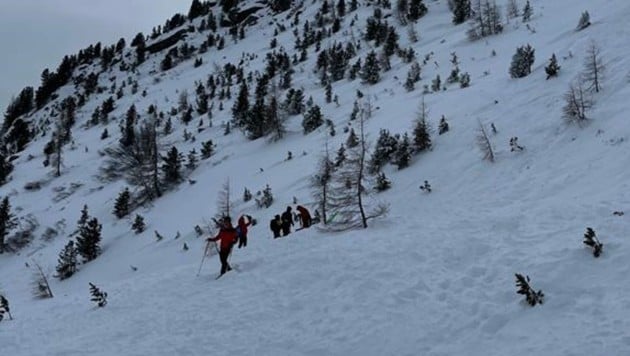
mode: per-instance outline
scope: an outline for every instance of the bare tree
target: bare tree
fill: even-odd
[[[334,163],[330,158],[328,148],[328,144],[326,141],[325,150],[318,163],[317,170],[311,178],[310,185],[313,196],[316,200],[320,208],[324,226],[328,223],[327,215],[329,203],[329,198],[332,182],[333,172],[335,167]]]
[[[512,18],[520,17],[520,13],[518,5],[516,1],[517,0],[508,0],[507,4],[506,13],[508,20]]]
[[[588,85],[587,90],[592,91],[599,92],[601,88],[601,81],[604,69],[604,65],[600,56],[600,50],[595,42],[591,42],[587,49],[587,53],[586,57],[584,61],[584,71],[582,74],[582,78],[584,82]]]
[[[35,270],[33,274],[32,287],[33,296],[38,299],[42,299],[53,298],[53,294],[50,288],[46,274],[43,271],[41,267],[37,262],[33,261],[34,267],[35,265]]]
[[[495,162],[495,156],[490,139],[481,121],[478,121],[479,125],[478,132],[476,138],[476,142],[481,151],[483,155],[483,159],[491,162]]]
[[[127,182],[141,190],[138,196],[148,200],[154,200],[162,195],[162,191],[160,175],[159,162],[160,158],[158,137],[155,122],[153,121],[144,123],[136,134],[134,142],[130,146],[126,147],[120,145],[105,149],[105,153],[108,157],[100,170],[100,180],[109,181],[125,177]]]
[[[367,117],[366,109],[362,108],[359,117],[360,133],[359,144],[354,147],[348,149],[346,158],[342,166],[333,173],[334,180],[330,191],[329,200],[330,223],[327,225],[330,230],[341,231],[360,227],[365,228],[369,227],[366,221],[386,214],[389,208],[387,204],[378,202],[374,208],[370,208],[367,203],[369,190],[366,186],[374,186],[368,182],[366,158],[368,147],[365,139],[364,128],[364,123]]]
[[[230,216],[231,207],[230,194],[230,183],[228,178],[222,187],[221,191],[219,191],[217,201],[217,212],[215,215],[216,219],[220,220],[222,217]]]
[[[568,123],[577,123],[581,128],[588,120],[586,113],[587,111],[592,108],[593,104],[589,94],[584,90],[582,80],[577,80],[570,84],[569,89],[564,95],[565,105],[563,108],[563,116]]]

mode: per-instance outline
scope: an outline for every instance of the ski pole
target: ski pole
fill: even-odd
[[[197,275],[198,276],[199,276],[202,268],[203,263],[207,254],[208,249],[210,242],[211,241],[208,241],[204,249],[204,253],[201,261]]]

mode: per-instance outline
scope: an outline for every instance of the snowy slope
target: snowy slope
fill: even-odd
[[[397,59],[374,87],[343,80],[332,86],[341,106],[324,102],[324,90],[312,70],[316,54],[309,50],[309,61],[297,66],[293,85],[302,86],[337,127],[337,135],[329,138],[324,127],[304,137],[299,116],[288,119],[288,136],[279,142],[249,141],[237,132],[224,136],[221,123],[230,120],[231,101],[225,102],[225,111],[214,111],[213,127],[196,134],[196,143],[184,142],[182,124],[165,140],[186,152],[209,138],[217,143],[218,153],[193,172],[194,186],[186,183],[138,212],[145,217],[149,229],[139,236],[130,231],[130,219],[116,220],[111,212],[115,198],[125,182],[103,185],[94,178],[103,159],[97,151],[118,141],[117,122],[109,124],[110,140],[100,141],[101,129],[73,128],[76,150],[67,150],[62,177],[52,179],[50,168],[42,167],[44,139],[33,142],[19,159],[13,180],[0,188],[0,196],[9,195],[18,215],[34,214],[39,222],[38,236],[48,227],[61,226],[62,234],[49,242],[38,238],[18,255],[0,255],[0,290],[10,300],[15,321],[0,322],[0,353],[4,355],[412,355],[626,355],[630,349],[630,287],[628,283],[630,178],[628,103],[630,93],[628,3],[622,0],[562,1],[532,1],[534,15],[529,28],[513,19],[502,34],[475,42],[466,41],[466,25],[453,26],[445,1],[429,1],[429,14],[416,24],[421,40],[410,45],[401,27],[401,47],[413,46],[419,58],[434,51],[416,90],[408,93],[402,86],[409,66]],[[450,74],[450,53],[457,52],[462,70],[471,74],[471,88],[448,87],[447,91],[424,95],[433,127],[444,114],[452,128],[446,135],[433,135],[434,150],[416,157],[411,167],[398,171],[393,165],[384,168],[393,188],[377,196],[392,205],[388,217],[371,222],[369,229],[332,234],[309,228],[274,241],[266,225],[296,197],[301,204],[313,202],[307,183],[326,141],[335,150],[346,138],[342,127],[356,124],[348,121],[357,88],[369,96],[376,110],[367,123],[368,138],[374,143],[382,127],[399,134],[410,130],[421,100],[422,85]],[[137,78],[147,97],[126,95],[116,103],[119,119],[133,102],[143,116],[151,103],[168,112],[184,89],[194,101],[194,80],[203,80],[218,66],[238,60],[243,52],[259,54],[248,68],[261,70],[273,29],[260,20],[237,45],[228,40],[224,51],[206,53],[200,69],[186,61],[168,72],[151,73],[163,56],[154,56],[138,68]],[[214,281],[219,265],[217,256],[207,257],[200,276],[196,276],[205,242],[192,231],[195,225],[207,226],[215,211],[217,194],[228,178],[235,196],[237,214],[251,214],[261,223],[250,230],[249,247],[233,252],[231,260],[240,269]],[[103,254],[66,281],[51,280],[54,299],[32,300],[26,263],[37,261],[51,274],[85,203],[103,225]],[[567,126],[562,119],[563,94],[580,71],[589,41],[599,44],[607,73],[587,127]],[[518,80],[509,78],[508,68],[516,47],[529,43],[537,50],[532,75]],[[514,273],[527,274],[546,295],[544,305],[529,308],[515,292]],[[498,156],[495,163],[484,162],[474,140],[479,120],[487,126],[494,122],[498,132],[490,137]],[[270,184],[275,200],[271,208],[258,210],[253,202],[243,203],[241,197],[244,186],[255,192]],[[581,242],[586,226],[593,227],[604,244],[604,254],[596,260]],[[89,300],[88,281],[108,292],[109,305],[97,310]],[[360,7],[354,29],[345,24],[337,39],[359,34],[372,8]],[[554,52],[562,67],[559,77],[545,81],[544,66]],[[79,111],[79,127],[109,94],[98,95]],[[583,10],[589,10],[594,25],[580,32],[573,31]],[[48,182],[39,192],[25,191],[24,184],[42,179]],[[279,42],[293,52],[293,38],[290,30],[279,35]],[[509,152],[508,140],[517,135],[524,152]],[[67,192],[73,183],[81,184],[76,193],[57,199],[62,186]],[[428,195],[417,188],[425,178],[434,188]],[[358,57],[364,57],[370,47],[364,42]],[[302,16],[314,15],[317,6],[310,6]],[[120,83],[127,74],[111,73]],[[157,243],[154,229],[166,237]],[[613,216],[612,211],[625,211],[625,216]],[[296,157],[285,162],[288,150]],[[196,118],[187,131],[195,130]]]

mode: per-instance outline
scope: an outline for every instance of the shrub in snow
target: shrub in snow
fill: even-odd
[[[543,300],[544,296],[543,292],[541,290],[535,291],[529,284],[530,280],[529,276],[524,276],[520,274],[516,273],[516,285],[518,289],[517,293],[525,296],[527,302],[530,306],[534,306],[538,304],[543,304]]]
[[[590,13],[589,15],[588,11],[584,11],[581,15],[579,22],[576,28],[576,31],[579,31],[584,29],[589,26],[590,26],[591,22],[590,21]]]
[[[449,131],[449,126],[443,114],[442,117],[440,120],[438,128],[438,134],[441,135]]]
[[[518,144],[518,137],[511,137],[509,143],[511,150],[511,152],[517,151],[521,151],[525,148]]]
[[[588,226],[584,235],[584,239],[583,243],[588,246],[592,247],[594,257],[599,257],[603,251],[603,245],[598,239],[593,229],[589,227]]]
[[[102,307],[106,306],[107,302],[107,293],[103,291],[100,290],[100,289],[90,282],[89,284],[90,288],[90,292],[91,296],[92,296],[91,301],[96,303],[98,307]]]
[[[9,303],[7,299],[2,295],[0,295],[0,321],[2,321],[5,313],[9,315],[9,319],[12,320],[12,317],[10,313]]]
[[[136,214],[136,216],[132,225],[132,230],[137,234],[139,234],[145,231],[146,227],[146,225],[142,216],[138,214]]]
[[[494,163],[495,155],[489,137],[483,125],[479,121],[479,126],[478,133],[476,137],[476,141],[478,146],[482,152],[483,156],[483,159]]]
[[[552,54],[549,64],[545,67],[545,71],[547,75],[547,80],[553,77],[557,76],[558,73],[560,69],[560,67],[557,62],[557,60],[555,54]]]
[[[47,277],[38,263],[34,262],[35,268],[36,268],[33,274],[33,278],[31,283],[33,296],[38,299],[43,299],[52,298],[53,294],[50,288]]]
[[[376,184],[374,188],[377,192],[381,192],[386,190],[390,188],[391,186],[391,181],[386,177],[385,173],[381,172],[377,174],[376,179]]]
[[[420,189],[421,190],[427,193],[430,193],[432,190],[431,186],[426,179],[423,184],[419,187]]]

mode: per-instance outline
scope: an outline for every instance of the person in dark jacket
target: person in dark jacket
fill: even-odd
[[[238,243],[238,248],[245,247],[247,246],[247,239],[248,229],[247,227],[252,224],[252,220],[250,216],[243,215],[238,219],[237,226],[237,233],[239,244]],[[246,219],[247,217],[247,221],[246,223]]]
[[[311,223],[311,216],[308,210],[304,207],[300,205],[298,205],[295,209],[299,211],[299,215],[301,219],[302,228],[306,228],[310,227]]]
[[[208,238],[207,241],[220,241],[220,248],[219,255],[221,263],[221,276],[232,269],[228,262],[228,258],[231,252],[233,246],[237,240],[237,236],[236,229],[232,226],[230,217],[223,217],[220,230],[216,237],[212,238]]]
[[[275,215],[274,220],[273,218],[270,222],[270,228],[274,235],[274,238],[278,238],[281,237],[282,223],[280,215]]]
[[[287,236],[290,232],[291,228],[294,224],[291,209],[293,209],[289,206],[288,206],[286,211],[282,214],[281,218],[282,222],[282,228],[283,236]]]

